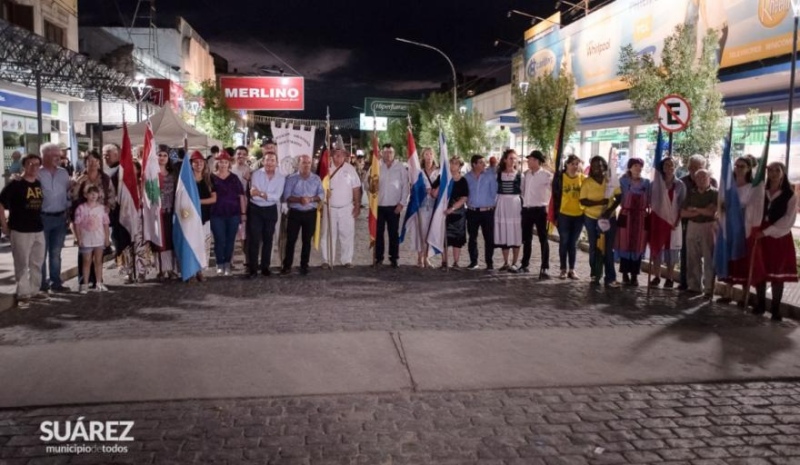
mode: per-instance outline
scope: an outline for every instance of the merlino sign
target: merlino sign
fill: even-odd
[[[304,110],[304,77],[244,77],[220,76],[220,87],[224,94],[229,107],[234,110],[267,110],[300,111]]]

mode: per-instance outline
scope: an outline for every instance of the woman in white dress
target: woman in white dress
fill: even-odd
[[[503,154],[497,168],[497,175],[498,193],[494,219],[494,246],[502,249],[504,264],[498,271],[517,272],[516,264],[522,242],[521,213],[522,206],[521,199],[521,175],[517,169],[517,153],[512,149],[507,149]],[[509,249],[513,250],[512,260],[509,265]]]

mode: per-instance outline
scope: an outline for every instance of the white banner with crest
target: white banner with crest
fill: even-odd
[[[297,171],[297,157],[301,155],[308,155],[313,157],[314,151],[314,139],[316,127],[299,126],[297,129],[289,123],[280,124],[273,121],[271,124],[273,138],[277,145],[278,165],[281,172],[287,176]]]

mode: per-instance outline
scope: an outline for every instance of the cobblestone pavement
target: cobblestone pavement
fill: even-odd
[[[614,386],[589,388],[525,389],[488,391],[294,398],[169,402],[0,411],[0,464],[17,465],[76,463],[171,463],[354,464],[443,464],[527,465],[660,463],[702,465],[771,465],[800,463],[800,381],[723,384],[668,385],[640,387]],[[89,420],[134,420],[133,442],[117,443],[129,447],[128,454],[47,455],[37,429],[42,421],[75,421],[81,416]]]
[[[427,464],[545,465],[662,463],[700,465],[767,465],[800,464],[800,379],[736,384],[708,384],[488,390],[463,392],[409,392],[255,399],[194,400],[0,410],[0,465],[150,463],[362,464],[367,465]],[[670,328],[692,327],[713,332],[715,328],[771,325],[767,319],[750,315],[733,306],[714,304],[670,290],[637,288],[609,289],[591,287],[587,281],[538,281],[534,275],[417,269],[408,253],[403,251],[400,269],[366,267],[370,252],[360,249],[355,268],[326,271],[314,267],[310,275],[262,278],[255,281],[212,277],[205,283],[182,283],[122,285],[112,271],[107,281],[114,292],[60,295],[26,309],[0,312],[0,345],[29,345],[80,340],[354,331],[465,330],[564,327],[587,328],[643,325]],[[116,443],[130,448],[128,454],[49,454],[39,438],[42,421],[77,421],[81,416],[86,420],[134,420],[133,443]],[[579,271],[588,276],[585,253],[580,255]],[[793,330],[798,323],[787,321],[780,325]],[[311,265],[321,263],[315,252]]]
[[[367,248],[366,223],[363,217],[359,225],[354,269],[338,267],[331,271],[320,270],[321,256],[314,250],[310,275],[259,277],[255,282],[235,277],[211,277],[205,282],[123,285],[116,270],[106,270],[106,282],[113,292],[83,296],[74,293],[56,295],[47,302],[35,303],[29,308],[0,312],[0,345],[20,345],[92,339],[203,336],[249,334],[308,333],[373,330],[395,331],[420,329],[451,330],[516,329],[543,327],[596,327],[646,325],[745,326],[770,324],[767,318],[749,316],[732,305],[710,304],[674,290],[654,289],[648,299],[646,287],[615,289],[589,286],[588,279],[539,281],[534,273],[528,275],[481,271],[448,271],[416,268],[416,256],[401,247],[401,267],[395,270],[387,266],[371,268],[371,251]],[[578,272],[588,278],[588,255],[579,251]],[[540,263],[538,242],[534,241],[531,269],[537,269]],[[551,242],[551,263],[557,271],[557,244]],[[495,251],[495,268],[502,264],[501,251]],[[466,248],[460,265],[468,264]],[[75,279],[67,284],[77,289]],[[782,325],[796,327],[793,321]],[[241,256],[236,256],[241,271]]]
[[[541,282],[529,276],[504,274],[490,275],[483,271],[444,272],[406,267],[396,269],[359,267],[325,272],[316,268],[310,275],[262,278],[254,282],[235,278],[211,278],[205,283],[146,284],[126,286],[110,286],[113,292],[80,296],[74,293],[58,296],[25,309],[15,309],[0,313],[0,344],[21,345],[73,340],[290,333],[311,333],[372,330],[391,331],[423,329],[448,330],[516,329],[543,327],[598,327],[644,325],[749,326],[770,324],[768,318],[752,316],[731,305],[714,304],[670,290],[653,290],[649,299],[644,288],[613,290],[590,287],[588,282],[555,280]],[[796,322],[786,321],[783,326],[796,327]]]

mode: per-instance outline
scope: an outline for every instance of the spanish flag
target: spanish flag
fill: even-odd
[[[373,131],[372,149],[373,153],[368,179],[368,189],[369,215],[368,219],[370,238],[370,248],[374,247],[377,235],[378,194],[380,170],[380,154],[377,133]]]

